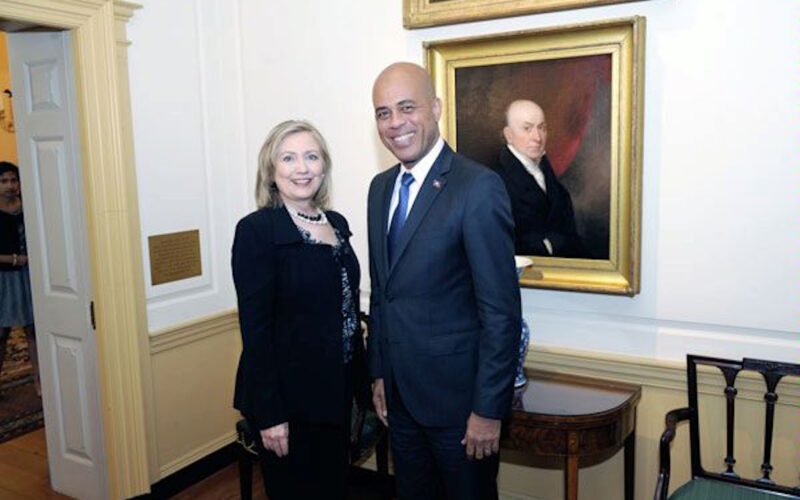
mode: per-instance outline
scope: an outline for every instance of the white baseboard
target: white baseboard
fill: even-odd
[[[197,447],[180,457],[163,465],[159,469],[160,474],[159,479],[166,477],[188,466],[228,445],[236,440],[236,431],[231,433],[221,436],[216,439]]]
[[[498,493],[499,493],[499,499],[502,500],[545,500],[538,497],[529,496],[521,493],[507,491],[500,489]]]

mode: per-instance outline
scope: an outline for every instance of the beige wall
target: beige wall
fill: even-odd
[[[16,139],[16,135],[0,127],[0,161],[9,161],[16,164],[18,161],[17,156]],[[11,77],[9,67],[6,33],[0,31],[0,93],[7,89],[11,89]]]
[[[154,426],[156,449],[151,451],[151,458],[156,460],[155,468],[151,463],[151,474],[155,473],[154,482],[188,465],[235,440],[235,423],[238,419],[238,413],[232,407],[235,373],[241,346],[237,316],[233,311],[200,320],[159,332],[151,339],[150,350],[152,369],[152,419]]]
[[[238,416],[231,406],[234,379],[240,344],[236,314],[229,312],[159,332],[150,342],[153,380],[153,403],[157,449],[157,480],[188,465],[234,440],[234,425]],[[664,427],[664,416],[669,410],[686,406],[685,371],[684,364],[561,349],[534,348],[528,353],[527,366],[543,370],[639,384],[643,387],[637,415],[636,472],[636,498],[650,498],[654,491],[658,465],[658,442]],[[761,459],[764,422],[763,381],[749,376],[739,379],[736,428],[736,470],[743,476],[757,478]],[[774,478],[788,484],[796,484],[796,472],[800,467],[800,456],[796,451],[800,446],[800,384],[797,379],[786,379],[780,386],[773,454]],[[563,477],[560,471],[539,469],[527,466],[524,456],[505,451],[500,471],[499,484],[502,498],[554,500],[563,498]],[[707,470],[722,470],[725,444],[723,382],[721,374],[701,372],[700,379],[701,425],[703,460]],[[579,498],[597,500],[622,499],[623,459],[621,451],[607,461],[580,471]],[[689,479],[688,424],[681,424],[673,448],[672,489]],[[374,469],[374,461],[370,460],[364,466]]]

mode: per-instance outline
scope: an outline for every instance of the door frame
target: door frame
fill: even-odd
[[[146,383],[150,376],[147,337],[146,304],[141,251],[141,239],[132,134],[128,74],[126,24],[138,6],[125,0],[0,0],[0,17],[70,30],[73,40],[73,55],[85,201],[90,275],[94,299],[98,372],[106,454],[107,480],[110,498],[128,498],[150,491],[150,475],[148,459],[148,418],[145,407]]]

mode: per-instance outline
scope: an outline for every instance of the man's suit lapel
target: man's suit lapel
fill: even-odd
[[[402,256],[405,250],[436,198],[444,189],[446,185],[446,180],[445,176],[449,170],[453,154],[449,147],[446,143],[427,175],[412,206],[405,224],[401,233],[394,264],[389,269],[390,274]]]
[[[562,213],[564,200],[560,195],[560,187],[557,179],[547,157],[543,156],[540,166],[545,176],[547,191],[546,197],[549,203],[548,220],[552,221],[558,214]]]
[[[380,247],[380,262],[382,266],[383,275],[388,276],[389,271],[387,231],[389,218],[389,212],[393,190],[400,167],[397,165],[391,169],[391,174],[386,176],[386,181],[383,187],[382,206],[381,204],[379,223],[379,234],[383,235],[380,239],[379,245]]]

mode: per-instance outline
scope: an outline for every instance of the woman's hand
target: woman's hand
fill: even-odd
[[[260,430],[260,434],[263,445],[266,449],[274,452],[279,457],[283,457],[289,454],[289,445],[288,441],[289,433],[289,427],[288,422],[285,422],[266,429]]]

